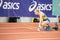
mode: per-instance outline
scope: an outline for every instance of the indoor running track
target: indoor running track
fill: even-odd
[[[38,32],[37,30],[38,26],[38,23],[0,23],[0,40],[60,40],[60,30],[56,31],[42,31]],[[50,23],[50,26],[54,26],[54,24],[52,23]],[[60,24],[58,22],[58,26],[60,27]],[[59,28],[59,29],[60,29],[60,28]]]

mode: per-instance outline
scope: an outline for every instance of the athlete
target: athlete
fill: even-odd
[[[39,10],[41,9],[35,9],[34,11],[35,15],[38,15],[39,17],[40,23],[39,21],[38,31],[42,30],[46,28],[46,26],[48,26],[50,21],[46,15],[44,15],[46,14],[41,11]]]

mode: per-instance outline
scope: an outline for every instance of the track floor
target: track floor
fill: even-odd
[[[39,32],[37,31],[38,23],[0,23],[0,40],[60,40],[60,30],[56,31],[41,31]],[[54,26],[52,24],[49,25]],[[58,24],[59,25],[60,27],[60,24]]]

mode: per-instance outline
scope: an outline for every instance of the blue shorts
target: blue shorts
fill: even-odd
[[[50,19],[48,18],[46,18],[46,21],[50,22]]]

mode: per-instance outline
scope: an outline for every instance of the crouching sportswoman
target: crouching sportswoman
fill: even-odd
[[[46,14],[41,11],[39,10],[41,9],[35,9],[34,11],[35,15],[38,15],[39,17],[39,19],[40,23],[39,21],[38,31],[45,29],[49,24],[50,22],[49,18],[45,15]]]

